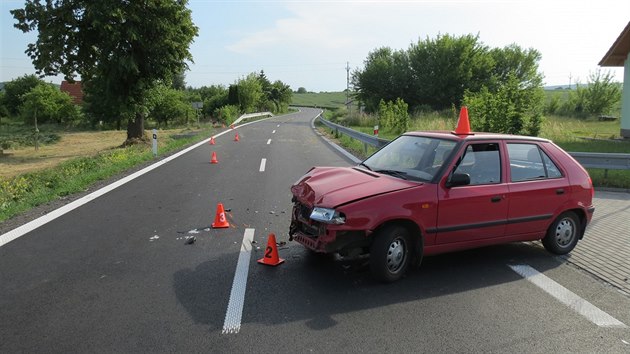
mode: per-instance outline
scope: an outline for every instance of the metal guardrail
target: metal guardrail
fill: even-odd
[[[618,153],[599,153],[577,152],[569,152],[569,154],[577,160],[584,168],[604,169],[606,178],[609,170],[630,170],[630,154]],[[389,140],[376,137],[368,134],[362,133],[326,120],[320,114],[319,120],[328,127],[335,130],[337,136],[340,133],[360,141],[364,144],[364,150],[367,151],[367,145],[380,148],[389,143]]]
[[[581,165],[587,168],[597,168],[606,170],[605,174],[607,177],[607,170],[630,170],[630,154],[618,153],[599,153],[577,152],[569,152],[569,154],[575,158]]]
[[[356,131],[354,130],[329,121],[325,119],[320,115],[318,120],[331,129],[335,130],[335,136],[339,136],[340,133],[346,135],[363,143],[364,148],[364,152],[367,153],[367,147],[370,146],[380,148],[388,144],[390,141],[386,139],[379,138],[375,136]]]
[[[232,124],[237,124],[241,121],[247,119],[255,117],[264,116],[274,116],[273,113],[269,112],[258,112],[256,113],[244,114],[242,115],[233,122]]]

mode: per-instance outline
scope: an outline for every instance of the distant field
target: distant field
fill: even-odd
[[[344,106],[346,101],[346,92],[322,92],[320,93],[301,93],[303,94],[295,93],[292,96],[292,105],[324,108],[331,109],[335,109],[340,108]]]

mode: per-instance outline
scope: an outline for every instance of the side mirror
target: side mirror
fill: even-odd
[[[449,179],[447,180],[446,185],[447,188],[468,185],[470,184],[470,174],[456,173],[455,174],[451,175]]]

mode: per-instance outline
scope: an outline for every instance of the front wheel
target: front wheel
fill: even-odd
[[[370,249],[370,268],[373,275],[377,280],[385,282],[393,282],[401,278],[404,274],[409,266],[413,248],[409,233],[407,229],[401,226],[394,225],[390,225],[385,227],[376,233],[374,241]]]
[[[551,225],[547,232],[547,235],[543,238],[542,242],[546,250],[554,254],[561,255],[569,253],[576,245],[581,234],[581,230],[580,220],[574,212],[569,211],[560,215]]]

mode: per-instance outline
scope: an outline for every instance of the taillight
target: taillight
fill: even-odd
[[[592,181],[592,180],[589,176],[589,179],[588,179],[591,192],[591,197],[594,198],[595,192]]]

